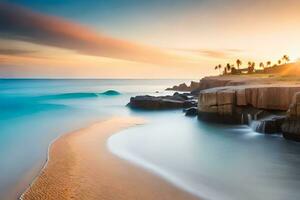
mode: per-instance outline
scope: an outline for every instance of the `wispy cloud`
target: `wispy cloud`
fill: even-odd
[[[36,51],[23,50],[17,49],[0,49],[0,55],[25,55],[35,53]]]
[[[243,51],[239,49],[223,49],[219,50],[209,49],[176,49],[174,50],[180,51],[187,52],[202,56],[219,59],[227,59],[233,57],[231,56],[235,56]]]
[[[147,63],[163,65],[175,65],[186,62],[185,58],[184,58],[161,49],[111,37],[103,34],[97,33],[87,28],[60,18],[40,14],[19,6],[4,3],[0,3],[0,33],[2,37],[6,37],[11,39],[25,41],[33,43],[57,47],[72,50],[82,54],[97,56],[114,58]],[[22,52],[13,52],[17,54]],[[13,53],[12,51],[5,53]]]

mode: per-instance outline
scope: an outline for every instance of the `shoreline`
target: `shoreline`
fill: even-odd
[[[120,118],[118,117],[98,122],[88,127],[67,134],[62,136],[49,145],[48,157],[45,165],[38,176],[34,180],[20,198],[25,200],[44,199],[107,199],[111,200],[128,199],[200,199],[178,188],[162,178],[126,160],[121,159],[108,150],[106,143],[108,138],[115,133],[135,125],[144,123],[141,119],[133,118]]]

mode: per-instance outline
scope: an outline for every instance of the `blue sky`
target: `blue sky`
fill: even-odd
[[[184,18],[187,13],[196,12],[203,12],[203,10],[211,6],[211,2],[206,0],[153,0],[151,1],[135,0],[73,0],[10,0],[9,2],[24,6],[33,10],[46,14],[57,16],[83,24],[103,32],[114,35],[117,37],[121,36],[129,39],[140,40],[139,35],[144,34],[146,35],[156,31],[156,29],[161,29],[172,30],[174,27],[174,21],[184,21]],[[214,3],[223,2],[218,0]]]
[[[194,0],[155,0],[151,1],[131,0],[89,0],[10,0],[5,2],[19,6],[26,10],[20,14],[12,10],[6,13],[0,20],[0,70],[18,76],[26,70],[26,75],[30,69],[34,75],[34,70],[41,66],[47,65],[50,69],[44,73],[39,69],[35,76],[47,76],[47,72],[54,72],[51,76],[68,74],[62,66],[75,64],[58,56],[63,55],[79,59],[82,66],[77,66],[76,70],[79,75],[85,69],[85,74],[99,74],[99,76],[106,76],[115,77],[118,70],[126,77],[131,76],[127,72],[138,72],[134,75],[142,77],[148,75],[149,68],[155,68],[157,72],[153,77],[166,77],[170,71],[174,72],[170,78],[175,77],[175,72],[182,77],[198,77],[205,73],[214,74],[214,65],[232,63],[238,58],[244,59],[246,64],[250,59],[257,62],[268,60],[276,60],[284,54],[289,54],[292,60],[299,59],[300,43],[299,37],[300,33],[299,23],[300,17],[300,0]],[[64,33],[63,27],[57,29],[51,25],[51,34],[45,30],[42,23],[57,23],[61,26],[67,25],[70,29],[67,35],[60,35]],[[83,35],[72,33],[79,25],[81,33],[97,39],[97,45],[92,44],[91,41],[81,40]],[[126,50],[116,44],[122,41],[126,43]],[[27,21],[28,27],[22,25],[22,14]],[[26,11],[37,17],[26,19]],[[30,52],[31,60],[28,54],[17,57],[22,52]],[[181,63],[167,62],[171,57]],[[36,24],[31,22],[39,18],[44,19]],[[9,25],[12,19],[18,19],[17,23]],[[108,37],[111,45],[102,42]],[[52,57],[47,62],[44,57]],[[93,70],[89,70],[86,66],[92,66]],[[35,39],[36,34],[43,37]],[[12,35],[9,39],[5,35]],[[134,51],[132,46],[138,47]],[[59,59],[62,63],[56,63]],[[139,55],[133,56],[134,52]],[[126,71],[127,67],[132,69]],[[149,62],[152,58],[154,62]],[[114,51],[112,46],[116,47]]]

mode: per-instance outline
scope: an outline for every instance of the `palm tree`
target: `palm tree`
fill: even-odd
[[[254,70],[255,66],[255,62],[253,62],[249,61],[248,64],[248,73],[252,73]]]
[[[278,60],[278,64],[280,65],[281,64],[281,60]]]
[[[264,69],[265,67],[263,62],[260,62],[259,67]]]
[[[221,66],[220,64],[216,66],[215,69],[219,69],[219,74],[221,74],[221,72],[222,64]]]
[[[248,67],[251,67],[252,66],[252,62],[250,61],[248,61]]]
[[[271,61],[267,61],[266,66],[269,67],[271,66]]]
[[[288,56],[286,55],[285,54],[282,58],[283,61],[285,61],[285,64],[289,62],[290,60]]]
[[[228,62],[226,65],[227,70],[230,70],[231,68],[231,66]]]
[[[238,70],[241,65],[242,65],[242,61],[239,59],[236,60],[236,62]]]

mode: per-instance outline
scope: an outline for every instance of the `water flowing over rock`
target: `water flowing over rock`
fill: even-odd
[[[256,132],[272,134],[281,132],[285,138],[300,141],[300,87],[297,82],[287,81],[283,81],[279,78],[273,75],[267,76],[218,76],[201,78],[200,82],[192,82],[190,86],[183,84],[176,86],[170,89],[185,90],[190,90],[191,94],[198,97],[198,104],[197,108],[198,118],[202,120],[225,123],[242,124],[247,124]],[[192,116],[197,112],[191,109]]]
[[[198,111],[200,119],[218,122],[243,124],[247,124],[256,132],[272,134],[283,132],[281,127],[286,118],[282,114],[282,112],[286,111],[293,100],[293,96],[300,90],[300,87],[276,86],[261,85],[256,87],[252,86],[230,86],[207,89],[200,92],[198,102]],[[296,108],[290,108],[291,115],[295,115],[297,108],[300,116],[300,106]],[[271,114],[276,111],[281,113],[279,116]],[[291,130],[294,126],[289,126]],[[296,98],[300,100],[300,97]]]
[[[271,134],[280,133],[282,132],[282,128],[281,127],[286,117],[284,116],[272,116],[272,115],[265,118],[257,120],[252,120],[249,125],[253,130],[259,133]]]

